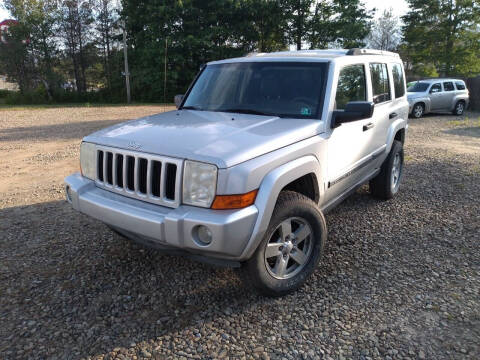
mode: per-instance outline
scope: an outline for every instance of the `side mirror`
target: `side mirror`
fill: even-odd
[[[439,91],[439,89],[437,88],[432,88],[430,91],[430,93],[438,93]]]
[[[175,95],[174,100],[175,105],[177,109],[179,108],[183,100],[184,96],[185,95]]]
[[[349,103],[345,106],[345,110],[335,110],[332,115],[331,127],[334,128],[339,127],[343,123],[351,122],[364,119],[370,118],[373,116],[374,108],[375,104],[373,102],[361,101],[354,101]]]

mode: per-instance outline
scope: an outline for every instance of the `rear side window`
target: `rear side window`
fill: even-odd
[[[433,84],[430,90],[430,93],[437,93],[442,91],[441,85],[440,83],[437,83]]]
[[[388,73],[386,64],[372,63],[370,66],[371,78],[372,82],[373,98],[374,103],[376,104],[384,102],[391,100],[390,88],[389,81]]]
[[[460,82],[456,82],[455,84],[458,90],[465,90],[465,88],[466,88],[464,83]]]
[[[403,70],[401,65],[399,64],[393,64],[392,67],[393,82],[394,84],[395,98],[398,98],[404,96],[405,92],[405,86]]]
[[[366,90],[365,69],[363,64],[348,65],[341,69],[339,76],[336,95],[336,109],[345,109],[346,104],[351,101],[366,101]]]
[[[454,82],[444,82],[443,85],[444,87],[444,91],[454,91],[455,89],[453,83]]]

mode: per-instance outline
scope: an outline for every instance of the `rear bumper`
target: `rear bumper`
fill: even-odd
[[[72,204],[73,208],[118,229],[123,230],[132,237],[153,242],[163,247],[181,250],[194,254],[229,260],[243,260],[241,256],[248,243],[253,231],[258,215],[258,208],[254,205],[238,210],[214,210],[182,205],[174,209],[144,202],[139,200],[133,199],[96,187],[94,182],[77,173],[67,177],[65,181],[67,200]],[[212,242],[208,245],[204,245],[196,240],[194,229],[200,225],[208,226],[212,234]]]

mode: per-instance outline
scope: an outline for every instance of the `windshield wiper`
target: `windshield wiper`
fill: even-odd
[[[194,106],[184,106],[180,109],[183,110],[196,110],[201,111],[204,109]]]
[[[241,113],[246,114],[261,115],[268,116],[280,116],[277,114],[265,112],[260,111],[252,109],[236,108],[231,108],[227,109],[218,109],[214,111],[223,112]]]

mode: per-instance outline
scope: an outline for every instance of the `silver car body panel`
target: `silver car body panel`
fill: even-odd
[[[390,80],[392,64],[401,64],[400,57],[376,55],[346,56],[344,51],[300,54],[293,56],[269,54],[211,63],[261,61],[314,61],[329,62],[328,75],[321,119],[290,119],[266,116],[186,110],[167,112],[120,124],[97,132],[86,137],[85,141],[113,148],[128,149],[133,142],[137,152],[212,163],[218,166],[217,195],[241,194],[258,189],[255,204],[241,210],[214,210],[183,205],[173,209],[120,195],[95,186],[94,182],[76,174],[66,178],[67,197],[75,209],[113,226],[168,246],[211,257],[239,261],[247,260],[253,253],[267,230],[279,194],[286,185],[307,174],[313,174],[318,184],[319,207],[324,210],[330,209],[359,186],[377,174],[399,131],[407,131],[408,105],[406,94],[395,98],[393,81],[389,81],[392,100],[376,105],[372,118],[343,124],[333,130],[330,125],[335,107],[335,98],[340,68],[352,64],[364,64],[367,85],[367,101],[373,101],[370,76],[369,63],[387,63]],[[212,229],[214,241],[206,246],[196,242],[191,230],[197,225],[206,225]],[[363,130],[366,124],[372,124],[368,131]]]

